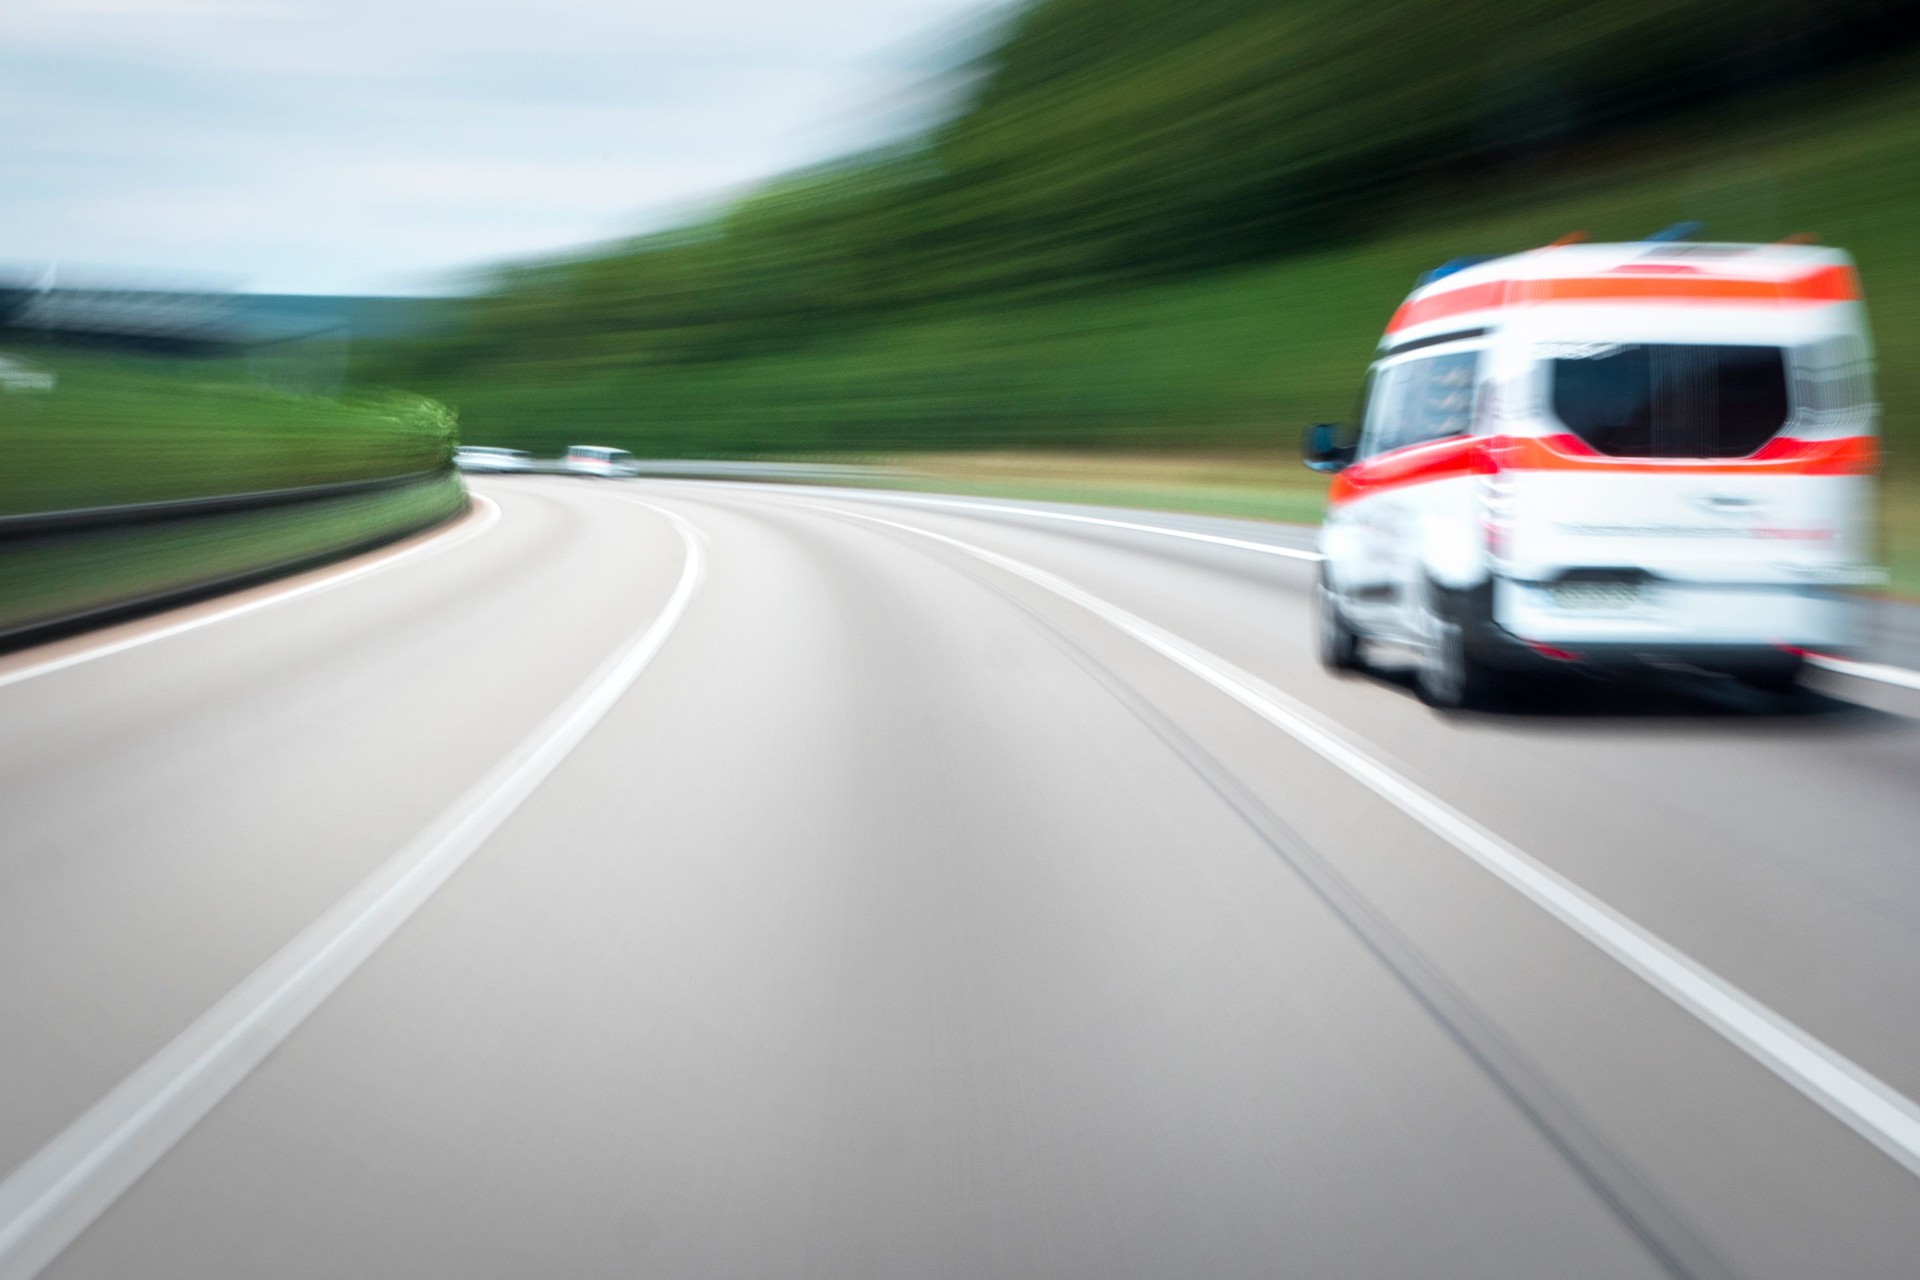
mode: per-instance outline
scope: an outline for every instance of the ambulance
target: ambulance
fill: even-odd
[[[1562,243],[1494,260],[1460,260],[1428,273],[1393,316],[1368,373],[1355,427],[1320,424],[1306,434],[1307,465],[1333,476],[1319,540],[1318,649],[1326,667],[1354,668],[1377,643],[1413,651],[1420,694],[1443,708],[1497,702],[1520,672],[1659,670],[1790,689],[1808,653],[1844,653],[1855,645],[1860,586],[1874,581],[1871,504],[1878,454],[1871,353],[1856,271],[1845,253],[1813,246],[1700,243],[1661,239],[1625,244]]]

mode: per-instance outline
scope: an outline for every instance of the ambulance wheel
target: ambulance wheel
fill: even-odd
[[[1434,638],[1418,669],[1417,686],[1423,701],[1434,707],[1445,709],[1471,709],[1489,706],[1497,701],[1502,691],[1502,673],[1480,661],[1472,654],[1466,642],[1464,629],[1455,621],[1439,621]]]
[[[1428,580],[1424,591],[1426,647],[1416,673],[1417,688],[1422,700],[1434,707],[1445,709],[1475,709],[1499,705],[1507,692],[1508,672],[1486,664],[1474,650],[1461,619],[1466,607],[1460,595]]]
[[[1322,579],[1316,587],[1316,623],[1318,656],[1322,666],[1329,671],[1352,671],[1360,668],[1359,637],[1345,618],[1333,594]]]

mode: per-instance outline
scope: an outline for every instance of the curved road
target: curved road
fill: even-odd
[[[1527,716],[1437,716],[1388,674],[1332,679],[1309,653],[1311,565],[1288,530],[828,490],[665,481],[597,484],[531,477],[479,483],[483,506],[460,526],[352,565],[0,660],[0,1162],[0,1277],[1785,1277],[1913,1276],[1920,1245],[1920,695],[1833,675],[1791,704],[1735,691],[1573,689]]]

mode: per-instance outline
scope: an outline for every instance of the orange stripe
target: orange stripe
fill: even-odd
[[[1629,274],[1601,276],[1503,280],[1451,290],[1403,303],[1388,326],[1388,332],[1464,313],[1524,304],[1615,301],[1636,302],[1771,305],[1818,304],[1857,300],[1861,295],[1856,275],[1850,267],[1834,264],[1788,280],[1776,281],[1719,277]]]
[[[1750,458],[1700,460],[1615,458],[1596,453],[1573,436],[1513,437],[1499,442],[1500,465],[1514,470],[1603,472],[1625,474],[1709,474],[1833,475],[1874,473],[1879,465],[1876,440],[1865,436],[1809,441],[1779,436]]]

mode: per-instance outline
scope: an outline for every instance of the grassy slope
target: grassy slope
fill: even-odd
[[[1896,0],[1405,0],[1025,0],[1003,7],[957,74],[931,86],[953,109],[918,137],[774,180],[708,216],[658,234],[507,268],[465,308],[446,342],[425,341],[410,372],[475,370],[492,363],[594,378],[612,369],[737,361],[904,320],[933,306],[997,307],[1118,288],[1383,234],[1472,173],[1478,187],[1491,166],[1511,169],[1579,142],[1682,127],[1705,104],[1752,100],[1815,76],[1852,77],[1870,49],[1889,56],[1909,38]]]
[[[402,395],[352,402],[274,392],[249,381],[244,371],[209,362],[164,362],[36,353],[31,358],[59,376],[52,392],[0,392],[0,515],[256,491],[424,471],[446,462],[452,442],[452,419],[432,403]]]

